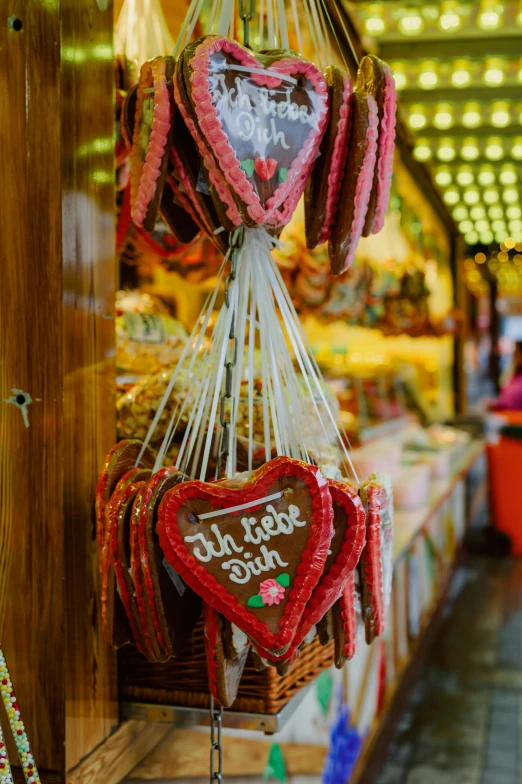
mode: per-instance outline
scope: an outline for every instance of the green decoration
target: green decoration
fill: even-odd
[[[281,167],[278,172],[278,176],[279,182],[283,183],[286,181],[288,173],[288,169],[284,167]]]
[[[282,748],[278,743],[273,743],[270,749],[268,760],[263,773],[263,781],[269,781],[270,779],[274,779],[280,782],[286,782],[287,780],[286,768]]]
[[[254,171],[254,160],[252,159],[246,159],[243,161],[241,161],[240,165],[242,169],[246,174],[249,178],[253,175]]]
[[[257,594],[257,595],[252,596],[248,599],[247,606],[252,607],[264,607],[265,605],[261,596],[261,595]]]
[[[280,585],[285,587],[289,587],[290,583],[290,575],[286,573],[283,573],[276,578],[276,582]]]
[[[318,677],[316,681],[316,695],[322,712],[324,716],[327,716],[333,692],[333,678],[330,670],[324,670]]]

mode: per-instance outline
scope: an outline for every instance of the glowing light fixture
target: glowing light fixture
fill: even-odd
[[[505,77],[505,60],[498,58],[488,58],[485,64],[485,68],[483,76],[484,82],[489,86],[498,86],[504,83]]]
[[[501,232],[506,230],[506,225],[505,221],[501,220],[494,220],[491,225],[492,229],[496,232]]]
[[[518,177],[516,169],[512,164],[505,164],[502,169],[499,175],[499,180],[502,185],[513,185],[518,182]]]
[[[478,242],[479,238],[479,234],[475,231],[471,231],[473,232],[470,232],[465,235],[465,239],[468,245],[474,245]]]
[[[506,188],[503,193],[502,196],[503,201],[507,204],[513,204],[517,202],[519,197],[517,189],[513,188]]]
[[[505,236],[505,232],[500,231],[495,234],[495,238],[496,242],[500,243],[504,237]]]
[[[387,27],[384,12],[384,7],[380,4],[372,4],[368,6],[366,18],[364,24],[364,28],[366,33],[371,36],[377,37],[385,33]]]
[[[485,151],[485,156],[490,160],[498,161],[503,158],[504,154],[503,142],[500,137],[489,137],[486,144]]]
[[[488,165],[484,165],[486,166],[482,166],[477,176],[478,181],[480,185],[485,186],[492,185],[495,181],[495,176],[493,168]]]
[[[415,104],[411,106],[408,118],[408,124],[412,129],[419,130],[425,127],[427,123],[426,113],[423,106],[419,104]]]
[[[456,180],[459,185],[464,187],[473,184],[474,180],[473,169],[469,166],[461,166],[456,176]]]
[[[499,29],[503,23],[502,6],[495,0],[482,0],[477,20],[477,24],[484,30],[491,31]]]
[[[475,259],[476,263],[481,264],[485,262],[486,260],[486,255],[483,253],[480,252],[475,255]]]
[[[479,104],[474,102],[469,102],[464,105],[461,121],[464,126],[468,128],[476,128],[480,126],[482,122],[482,118]]]
[[[510,250],[514,248],[516,243],[515,244],[515,240],[511,237],[507,237],[504,242],[505,245],[508,250]]]
[[[474,206],[470,211],[470,215],[473,220],[483,219],[486,215],[486,213],[484,207],[480,206]]]
[[[451,184],[452,180],[452,175],[450,170],[446,167],[442,167],[435,173],[435,178],[436,184],[440,187],[446,187]]]
[[[450,188],[445,191],[443,195],[443,199],[447,204],[452,205],[457,204],[460,200],[460,195],[458,189]]]
[[[404,63],[397,62],[390,64],[392,69],[392,70],[396,88],[399,91],[403,90],[407,87],[409,82],[407,72]]]
[[[518,136],[513,139],[511,150],[511,157],[517,160],[522,160],[522,136]]]
[[[430,144],[428,140],[424,139],[419,139],[416,143],[413,153],[414,157],[420,161],[425,161],[429,160],[432,156],[432,152]]]
[[[449,32],[455,32],[462,26],[462,17],[460,5],[456,0],[446,0],[441,5],[441,11],[438,22],[439,27],[443,30]]]
[[[480,194],[477,188],[469,188],[464,191],[463,198],[464,202],[469,205],[474,205],[480,201]]]
[[[522,217],[522,210],[520,207],[516,206],[509,206],[506,211],[506,216],[507,214],[508,219],[518,219]]]
[[[488,245],[493,242],[494,237],[492,232],[491,231],[487,231],[480,234],[480,240],[482,244]]]
[[[486,188],[483,193],[483,200],[486,204],[491,205],[497,203],[499,199],[499,193],[497,189],[491,188]]]
[[[456,154],[454,143],[453,139],[444,137],[440,141],[438,149],[436,154],[438,159],[442,161],[447,162],[451,161],[455,158]]]
[[[510,106],[508,102],[502,101],[492,103],[491,114],[491,123],[494,127],[501,128],[507,127],[511,121]]]
[[[509,226],[510,233],[517,235],[521,233],[522,231],[522,221],[518,220],[514,221],[510,221]],[[515,244],[513,239],[511,238],[507,238],[513,241],[513,246],[510,247],[514,247]]]
[[[464,59],[460,59],[455,62],[453,70],[451,74],[451,82],[453,86],[459,89],[467,87],[470,85],[472,78],[469,60]]]
[[[488,210],[488,214],[491,219],[495,220],[502,219],[504,215],[504,209],[500,206],[493,206]]]
[[[437,85],[439,81],[438,66],[436,62],[432,61],[424,61],[421,67],[418,77],[418,82],[421,88],[428,90],[434,89]]]
[[[470,161],[475,160],[479,157],[479,150],[478,143],[476,139],[472,137],[467,137],[463,140],[460,152],[461,156],[466,160]]]
[[[420,34],[424,30],[425,24],[423,19],[416,7],[412,7],[406,9],[399,19],[397,27],[402,34],[408,36],[415,36]]]
[[[463,206],[459,206],[454,209],[452,213],[454,219],[457,221],[465,220],[468,216],[468,212],[467,208]]]
[[[474,225],[472,221],[468,220],[465,220],[459,223],[459,230],[464,234],[473,230],[474,229]]]
[[[454,119],[452,106],[447,103],[443,103],[437,105],[434,117],[433,118],[433,125],[440,130],[446,130],[452,127],[454,123]]]
[[[475,223],[475,228],[480,234],[480,232],[489,231],[490,227],[489,221],[485,220],[480,220]]]

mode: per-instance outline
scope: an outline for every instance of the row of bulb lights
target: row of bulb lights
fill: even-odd
[[[440,63],[435,60],[414,61],[413,67],[407,67],[405,63],[400,61],[390,62],[396,86],[399,91],[416,86],[424,90],[429,91],[445,85],[460,90],[482,83],[487,87],[499,87],[509,82],[522,84],[522,61],[511,62],[503,57],[488,57],[483,61],[475,61],[468,58],[458,58],[452,61]]]
[[[500,245],[500,249],[487,255],[481,252],[475,254],[474,259],[469,258],[464,261],[465,277],[469,289],[478,295],[486,295],[490,286],[480,270],[484,265],[488,267],[490,272],[497,278],[501,295],[507,295],[511,293],[519,293],[522,287],[522,244],[511,237],[507,237]]]
[[[474,3],[462,3],[457,0],[445,0],[439,5],[428,3],[421,6],[414,5],[397,9],[390,14],[386,13],[383,3],[371,3],[365,8],[363,26],[366,34],[373,37],[379,37],[388,32],[393,25],[400,34],[409,37],[414,37],[423,33],[427,24],[435,25],[444,33],[457,33],[470,19],[474,7]],[[496,0],[482,0],[478,9],[475,20],[476,25],[481,29],[487,31],[496,31],[503,27],[505,20],[505,7]],[[515,17],[517,25],[522,26],[522,1]]]
[[[504,139],[500,137],[493,136],[482,139],[474,137],[466,137],[457,140],[451,137],[442,137],[436,140],[420,138],[415,141],[414,156],[417,160],[425,162],[435,158],[442,162],[451,162],[458,158],[471,162],[483,157],[491,161],[498,162],[507,157],[517,161],[522,160],[522,136],[517,136],[510,139]]]
[[[431,125],[438,130],[447,130],[455,126],[459,126],[474,130],[484,124],[499,128],[505,128],[513,124],[522,125],[522,104],[515,112],[515,108],[509,101],[494,101],[488,106],[482,106],[476,102],[471,101],[455,108],[455,104],[445,103],[438,103],[432,108],[419,104],[411,104],[408,110],[407,121],[412,130],[419,131]]]

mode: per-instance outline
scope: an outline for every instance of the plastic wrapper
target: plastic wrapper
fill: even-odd
[[[182,324],[170,316],[163,314],[152,314],[137,312],[126,312],[116,318],[116,362],[118,370],[129,374],[142,375],[153,371],[163,365],[175,363],[181,354],[187,339],[187,333]]]
[[[369,481],[364,484],[361,489],[362,498],[367,508],[367,543],[361,558],[363,613],[367,643],[369,644],[377,637],[385,632],[391,596],[393,569],[393,494],[391,478],[379,472],[372,475]]]

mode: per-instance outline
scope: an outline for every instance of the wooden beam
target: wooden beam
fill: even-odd
[[[136,721],[123,722],[116,731],[84,760],[66,775],[66,784],[117,784],[123,779],[149,754],[153,751],[158,744],[172,729],[169,724],[151,723]]]
[[[169,732],[148,757],[129,774],[128,779],[129,784],[165,779],[172,780],[209,776],[209,730],[181,729],[171,728]],[[249,739],[226,735],[223,738],[223,769],[225,776],[258,776],[263,774],[273,741],[266,739]],[[323,746],[283,743],[281,746],[288,775],[320,774],[323,768],[327,749]]]

